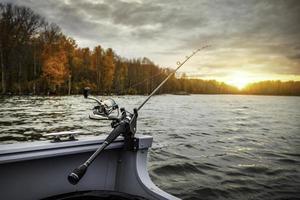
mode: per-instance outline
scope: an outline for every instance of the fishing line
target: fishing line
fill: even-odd
[[[148,81],[164,73],[163,71],[162,71],[158,73],[140,82],[138,82],[128,87],[130,88],[127,89],[132,88],[137,87],[137,86],[142,84],[143,83]]]
[[[190,56],[186,56],[186,58],[182,63],[179,61],[177,61],[177,63],[178,67],[165,78],[152,92],[144,101],[137,109],[137,111],[139,111],[157,91],[164,85],[166,81],[180,69],[187,61],[197,53],[202,50],[209,47],[209,45],[205,45],[207,46],[204,46],[200,48],[193,52]]]

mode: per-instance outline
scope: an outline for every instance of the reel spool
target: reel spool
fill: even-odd
[[[119,107],[118,105],[113,99],[109,98],[110,99],[100,100],[101,104],[94,107],[93,110],[93,114],[104,119],[117,118],[119,115]],[[115,112],[114,111],[118,112],[115,114],[114,114]]]

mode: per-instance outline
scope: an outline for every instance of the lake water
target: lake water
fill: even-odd
[[[154,137],[153,147],[150,153],[149,162],[149,172],[154,183],[167,192],[184,199],[300,199],[300,97],[224,95],[192,95],[188,96],[160,95],[152,98],[139,113],[138,133],[150,135]],[[111,130],[109,123],[89,120],[88,115],[94,103],[86,100],[80,96],[62,97],[0,97],[0,143],[11,143],[42,140],[46,140],[44,133],[72,130],[79,130],[85,135],[95,135],[106,134]],[[131,110],[143,100],[145,96],[120,96],[114,98],[120,106]]]

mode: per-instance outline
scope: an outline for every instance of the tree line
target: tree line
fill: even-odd
[[[112,48],[104,49],[99,45],[91,49],[78,47],[75,40],[63,34],[59,26],[48,22],[42,17],[29,8],[8,3],[0,3],[0,60],[1,84],[0,88],[2,94],[36,94],[40,95],[53,94],[77,94],[81,92],[82,88],[88,86],[97,94],[149,94],[173,69],[163,68],[156,65],[148,58],[130,59],[123,58],[115,53]],[[235,94],[239,93],[254,94],[269,94],[300,95],[299,82],[292,82],[286,83],[280,82],[276,82],[276,88],[274,84],[260,83],[247,87],[245,91],[240,91],[236,88],[232,86],[212,80],[188,79],[184,73],[181,77],[172,76],[170,79],[159,92],[162,93],[176,93],[183,92],[197,94],[201,93],[210,94]],[[272,86],[272,90],[267,88]]]
[[[295,96],[299,96],[300,94],[300,81],[289,81],[283,82],[278,80],[276,81],[263,81],[255,83],[248,84],[241,92],[244,94],[267,95],[278,95]]]

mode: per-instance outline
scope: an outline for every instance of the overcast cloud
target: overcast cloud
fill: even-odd
[[[11,0],[3,2],[10,2],[20,5],[28,6],[51,22],[58,24],[66,35],[73,37],[81,47],[93,47],[99,44],[106,48],[111,47],[120,55],[127,58],[140,57],[148,57],[160,66],[171,67],[179,60],[196,49],[207,43],[211,43],[212,47],[198,54],[196,58],[190,61],[181,71],[186,71],[192,76],[207,78],[216,78],[221,80],[235,71],[243,71],[249,73],[253,76],[271,79],[277,77],[283,79],[300,79],[300,1],[296,0],[188,0],[184,1],[168,0],[161,1],[155,0],[104,0],[100,1],[66,0],[39,1],[35,0]]]

